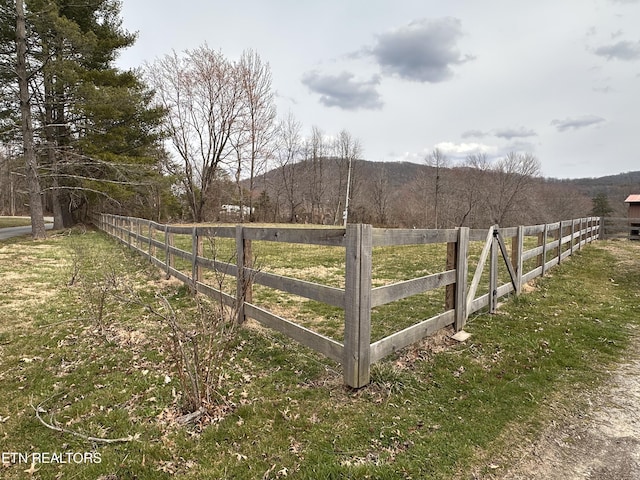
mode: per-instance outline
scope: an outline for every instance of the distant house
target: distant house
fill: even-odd
[[[628,212],[628,220],[630,228],[629,240],[640,240],[640,194],[633,194],[628,196],[624,203],[629,203]]]
[[[230,204],[226,204],[221,206],[221,213],[229,215],[236,215],[240,216],[241,211],[243,216],[250,215],[255,209],[247,206],[243,206]]]

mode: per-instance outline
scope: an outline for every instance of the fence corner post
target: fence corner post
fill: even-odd
[[[344,384],[354,388],[359,388],[368,384],[370,380],[370,349],[371,327],[371,283],[372,261],[372,225],[350,224],[346,226],[345,293],[344,361],[343,359]]]
[[[456,333],[463,329],[467,319],[467,304],[466,299],[467,283],[468,261],[469,237],[469,227],[460,227],[458,231],[458,236],[456,246],[456,262],[455,266],[456,272],[455,295],[455,320],[454,327]]]

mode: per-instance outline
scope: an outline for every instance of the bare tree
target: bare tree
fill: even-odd
[[[298,160],[299,162],[303,149],[303,143],[301,135],[301,125],[290,112],[289,115],[280,121],[277,128],[275,160],[279,174],[278,178],[281,184],[281,188],[277,188],[278,191],[282,190],[288,214],[289,221],[293,223],[296,219],[297,212],[302,202],[298,175],[299,167]]]
[[[391,195],[388,172],[386,167],[383,167],[376,170],[375,176],[370,186],[371,205],[375,213],[375,220],[378,225],[383,226],[387,225],[389,220],[389,210]]]
[[[155,89],[158,102],[167,110],[166,124],[172,144],[180,159],[180,164],[173,173],[179,173],[193,219],[200,222],[203,218],[203,209],[208,192],[212,186],[220,168],[233,151],[231,139],[241,126],[239,120],[242,104],[242,90],[237,68],[221,54],[204,45],[181,56],[174,52],[146,67],[149,81]]]
[[[34,142],[31,107],[27,66],[26,20],[23,0],[16,0],[16,43],[17,55],[16,70],[18,81],[23,145],[30,206],[32,233],[34,239],[46,238],[40,183],[37,168],[38,168]]]
[[[488,199],[488,204],[492,223],[503,225],[509,221],[517,223],[516,212],[527,204],[527,198],[535,183],[535,178],[540,175],[541,169],[539,160],[530,153],[519,153],[511,152],[505,157],[499,160],[493,170],[496,174],[495,185]]]
[[[243,52],[237,67],[242,93],[241,127],[238,131],[234,141],[237,154],[236,180],[239,184],[245,162],[249,176],[249,194],[248,203],[250,216],[253,220],[253,200],[255,188],[255,179],[263,170],[272,152],[275,129],[276,110],[272,88],[272,80],[270,68],[268,63],[263,63],[259,55],[254,50],[247,50]],[[243,206],[241,188],[239,194],[240,205]]]
[[[442,151],[436,148],[425,158],[425,163],[436,171],[433,177],[433,199],[434,221],[434,228],[439,228],[439,204],[441,199],[442,181],[442,170],[448,166],[448,160]]]
[[[355,162],[361,155],[362,151],[360,141],[355,138],[346,130],[341,130],[335,140],[334,145],[334,158],[337,169],[337,183],[334,178],[335,193],[332,197],[334,214],[334,224],[338,224],[341,218],[345,227],[348,220],[349,212],[349,203],[356,193],[355,188],[356,181]]]
[[[535,211],[536,215],[531,218],[537,223],[548,223],[562,219],[580,218],[587,215],[593,205],[588,195],[581,191],[574,185],[551,181],[545,181],[536,187],[531,199],[535,203],[536,207]]]
[[[323,223],[322,221],[324,214],[322,206],[325,195],[326,185],[324,181],[324,162],[327,152],[327,145],[322,130],[316,126],[312,126],[312,130],[311,137],[307,139],[306,146],[306,158],[310,164],[310,173],[308,185],[309,198],[311,206],[310,215],[312,223]]]
[[[458,205],[456,222],[458,226],[485,226],[481,216],[483,208],[487,205],[487,195],[491,195],[490,175],[491,165],[490,161],[485,153],[468,155],[463,166],[456,169],[454,176],[453,189],[458,200]]]

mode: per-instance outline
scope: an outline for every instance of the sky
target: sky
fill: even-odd
[[[175,51],[179,53],[205,45],[236,61],[244,50],[253,49],[270,65],[279,117],[293,114],[308,135],[314,125],[330,136],[346,130],[359,140],[365,160],[422,162],[437,147],[453,165],[461,164],[468,154],[486,153],[491,160],[513,152],[533,153],[541,162],[543,176],[554,178],[596,177],[640,170],[640,0],[393,0],[236,0],[232,2],[219,0],[122,0],[123,28],[139,35],[135,45],[120,54],[116,64],[123,69],[140,67]]]

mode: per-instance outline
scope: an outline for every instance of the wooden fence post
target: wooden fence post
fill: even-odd
[[[456,244],[455,260],[456,278],[454,297],[455,319],[454,328],[456,332],[462,331],[467,319],[466,297],[467,287],[468,258],[469,240],[469,227],[461,227],[458,231],[458,238]]]
[[[560,221],[559,227],[558,244],[558,264],[561,264],[562,260],[562,248],[563,228],[563,221]]]
[[[524,226],[520,225],[517,230],[517,235],[512,240],[512,254],[511,258],[513,266],[516,271],[516,282],[515,280],[516,295],[520,295],[522,288],[523,261],[522,256],[524,245]]]
[[[604,217],[596,217],[597,227],[597,233],[595,237],[595,241],[600,239],[604,240],[605,239],[604,222]]]
[[[165,224],[164,226],[165,246],[165,255],[166,277],[167,281],[171,276],[171,269],[174,265],[174,257],[173,253],[170,249],[174,244],[173,232],[168,232],[169,226]]]
[[[202,281],[202,269],[198,261],[198,256],[202,256],[203,252],[203,246],[202,237],[198,233],[198,228],[193,226],[192,235],[192,288],[194,293],[197,292],[197,283]]]
[[[578,245],[578,250],[580,250],[582,249],[582,245],[583,227],[583,220],[582,216],[579,220],[579,226]]]
[[[541,262],[542,268],[541,276],[545,276],[546,266],[547,246],[548,240],[548,224],[545,224],[543,234],[542,233],[543,242],[542,263]]]
[[[142,250],[142,241],[141,237],[142,227],[142,220],[138,218],[135,218],[136,230],[135,242],[135,246],[140,250]]]
[[[236,225],[237,276],[236,295],[237,323],[242,323],[246,320],[244,305],[245,301],[251,302],[252,298],[252,286],[251,279],[244,268],[252,268],[252,253],[251,240],[247,240],[244,235],[244,229],[246,228],[241,225]]]
[[[371,225],[349,224],[346,229],[346,244],[345,303],[344,354],[343,367],[344,383],[354,388],[359,388],[368,384],[370,379],[370,348],[371,326],[371,282],[372,260],[372,230]]]
[[[540,232],[537,236],[537,246],[541,248],[544,244],[544,232]],[[544,265],[544,257],[543,253],[540,253],[536,258],[536,267],[540,267],[540,266]]]
[[[574,246],[575,238],[574,240],[575,228],[575,219],[572,219],[571,222],[571,226],[570,233],[571,237],[570,246],[570,255],[573,255],[574,250]]]
[[[590,242],[591,230],[591,217],[587,217],[586,219],[585,230],[585,245],[589,243]]]
[[[152,258],[156,257],[157,252],[156,249],[155,245],[153,245],[153,239],[154,241],[153,233],[155,229],[152,227],[152,223],[149,219],[147,224],[148,230],[148,254],[150,262],[152,261]]]
[[[495,313],[497,310],[497,304],[498,296],[497,298],[498,275],[498,249],[499,247],[497,237],[499,232],[497,224],[493,230],[493,236],[491,245],[490,258],[489,288],[489,301],[490,313]]]

